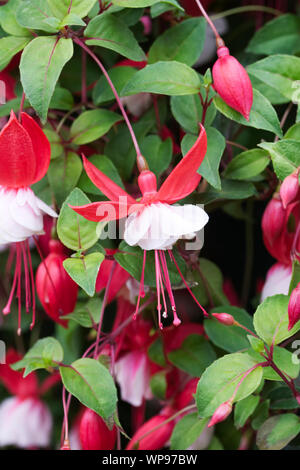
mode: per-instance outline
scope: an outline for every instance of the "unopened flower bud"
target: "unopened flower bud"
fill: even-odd
[[[249,77],[243,66],[232,56],[231,56],[227,47],[223,46],[218,48],[217,53],[219,58],[214,65],[212,70],[214,83],[214,88],[227,105],[239,112],[240,112],[248,121],[253,102],[253,88]]]
[[[273,197],[266,207],[262,220],[262,227],[263,235],[266,241],[272,246],[274,242],[281,234],[284,228],[285,224],[286,213],[284,208],[280,199]]]
[[[97,414],[92,410],[87,408],[84,412],[80,424],[80,429],[79,429],[81,445],[83,450],[114,450],[117,435],[117,431],[115,425],[112,430],[109,430],[103,419]]]
[[[231,413],[232,409],[232,403],[229,401],[222,403],[216,410],[213,415],[208,425],[208,427],[210,427],[225,420]]]
[[[231,326],[234,325],[235,321],[234,317],[232,315],[225,313],[212,313],[212,316],[220,323],[227,326]]]
[[[300,283],[299,283],[296,288],[292,291],[289,302],[288,307],[288,313],[289,321],[288,330],[291,330],[294,326],[300,319]]]
[[[286,177],[281,185],[280,192],[280,194],[283,206],[285,208],[291,203],[296,201],[299,191],[299,170],[297,170],[297,171],[293,173]]]

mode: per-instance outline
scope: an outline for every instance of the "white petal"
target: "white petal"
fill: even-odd
[[[292,267],[284,265],[280,263],[277,263],[271,267],[268,272],[264,286],[262,290],[261,297],[261,301],[265,300],[268,297],[278,294],[283,294],[287,295],[289,291],[289,287],[292,276]]]
[[[133,246],[138,245],[139,240],[146,236],[146,234],[149,229],[151,223],[152,217],[151,206],[144,209],[141,213],[132,213],[126,220],[125,224],[124,239],[128,245]]]
[[[56,212],[49,206],[43,202],[43,201],[36,197],[37,205],[40,210],[44,213],[49,215],[50,216],[54,218],[57,218],[58,216]]]
[[[147,357],[145,353],[141,351],[134,351],[127,354],[117,361],[115,365],[116,378],[120,386],[122,399],[132,405],[137,407],[141,405],[143,401],[143,399],[149,397],[149,382],[150,374]]]
[[[52,418],[48,409],[39,399],[31,398],[23,400],[13,397],[3,401],[0,406],[0,446],[7,446],[12,445],[23,448],[40,447],[45,447],[49,445],[51,429],[52,429]]]

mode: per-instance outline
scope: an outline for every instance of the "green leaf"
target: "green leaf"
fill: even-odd
[[[124,186],[122,181],[115,166],[114,165],[111,160],[104,155],[94,155],[88,159],[94,165],[102,172],[121,187],[124,189]],[[85,192],[96,195],[104,195],[91,181],[85,172],[83,172],[79,181],[78,186]]]
[[[187,338],[184,341],[180,349],[174,350],[168,354],[168,359],[174,366],[195,377],[200,377],[204,371],[216,358],[215,352],[206,339],[201,336],[196,334],[192,334]]]
[[[290,127],[286,133],[285,132],[284,139],[286,139],[295,140],[300,141],[300,122],[297,122],[297,123]]]
[[[84,33],[85,37],[92,39],[86,40],[86,44],[93,45],[110,49],[134,61],[141,61],[145,60],[145,55],[143,51],[140,47],[133,34],[123,21],[117,17],[110,14],[103,15],[100,15],[94,18],[88,25]]]
[[[82,145],[96,140],[106,134],[115,123],[122,120],[122,117],[116,113],[105,109],[97,109],[83,112],[73,123],[70,130],[70,135],[73,143],[77,145]]]
[[[235,121],[241,124],[259,129],[267,130],[281,137],[282,137],[282,133],[279,122],[277,114],[275,110],[271,104],[259,91],[254,89],[254,97],[252,109],[250,115],[249,121],[246,120],[241,114],[230,107],[217,95],[214,99],[214,103],[217,109],[223,114],[230,119]]]
[[[135,74],[128,82],[122,90],[121,95],[124,96],[145,92],[170,95],[187,95],[199,93],[200,89],[200,80],[197,73],[190,67],[182,63],[174,61],[170,61],[162,62],[162,61],[147,66]]]
[[[235,200],[246,199],[255,195],[256,191],[255,187],[252,183],[248,182],[236,181],[227,179],[223,179],[221,182],[221,190],[217,190],[211,187],[209,188],[207,192],[197,198],[197,202],[201,203],[206,204],[219,200]]]
[[[43,129],[43,131],[47,137],[50,143],[51,147],[51,160],[53,160],[57,158],[62,155],[64,149],[61,140],[60,136],[53,130],[51,129]],[[49,172],[48,175],[49,177]]]
[[[0,12],[0,23],[3,30],[10,35],[22,37],[28,36],[32,37],[29,31],[25,28],[21,27],[19,23],[16,18],[16,11],[22,0],[11,0],[4,5],[1,5]]]
[[[72,320],[80,325],[85,328],[91,328],[95,325],[99,323],[102,302],[100,298],[94,298],[85,303],[77,303],[75,310],[71,313],[60,318],[63,319]]]
[[[142,154],[146,159],[148,163],[149,169],[153,172],[158,176],[166,170],[169,166],[171,162],[172,158],[172,140],[169,138],[163,141],[156,135],[149,135],[144,138],[140,146]]]
[[[117,398],[116,388],[112,378],[106,367],[99,363],[96,359],[82,358],[72,363],[70,367],[60,367],[60,371],[63,383],[66,389],[74,396],[85,406],[93,410],[106,421],[113,416],[116,410]]]
[[[129,80],[137,71],[134,67],[124,66],[116,67],[108,70],[108,74],[116,89],[119,95],[123,88]],[[93,89],[93,100],[94,104],[98,106],[98,105],[114,100],[114,95],[104,75],[103,74]]]
[[[270,161],[268,152],[264,150],[260,149],[253,149],[241,153],[232,159],[226,168],[224,176],[234,180],[246,180],[254,177],[260,174],[268,165]]]
[[[68,195],[75,187],[80,177],[82,170],[82,163],[80,157],[76,154],[72,152],[68,152],[67,154],[62,156],[61,158],[57,158],[51,162],[48,171],[47,176],[52,190],[54,194],[56,201],[60,207]]]
[[[228,303],[226,296],[223,291],[223,276],[221,271],[217,265],[211,261],[204,258],[200,258],[198,262],[199,270],[195,269],[193,272],[193,279],[197,284],[192,290],[195,295],[200,302],[205,305],[209,304],[211,298],[215,305],[222,305]]]
[[[79,258],[70,258],[66,259],[63,263],[64,268],[72,279],[90,296],[94,296],[95,292],[95,287],[98,274],[100,266],[105,257],[102,253],[97,253],[95,252]]]
[[[178,61],[190,66],[194,65],[200,56],[204,45],[206,29],[206,23],[203,17],[197,17],[188,19],[167,30],[154,41],[149,51],[148,58],[148,63],[151,64],[160,61]]]
[[[248,340],[253,350],[258,353],[262,353],[264,351],[265,347],[264,342],[260,339],[255,336],[253,336],[249,334],[250,335],[247,335]]]
[[[209,419],[199,419],[197,413],[190,413],[182,418],[176,425],[173,431],[171,438],[171,450],[185,450],[192,446],[206,428]]]
[[[260,450],[281,450],[300,433],[300,421],[299,417],[294,414],[282,414],[270,418],[262,425],[258,431],[256,441],[257,445]]]
[[[283,139],[275,143],[266,142],[259,144],[259,146],[269,152],[271,156],[273,165],[275,170],[276,174],[280,180],[284,180],[288,175],[292,173],[297,169],[300,164],[300,141],[287,139]]]
[[[289,320],[288,317],[288,309],[289,297],[285,295],[277,295],[266,298],[262,304],[257,309],[254,315],[254,325],[257,335],[269,345],[274,344],[278,344],[290,337],[300,330],[300,320],[289,332],[288,327]]]
[[[208,336],[213,343],[220,348],[228,352],[236,352],[248,348],[249,344],[247,337],[247,332],[241,328],[236,326],[226,326],[218,322],[216,319],[211,318],[209,319],[205,319],[204,323],[205,331]],[[244,310],[240,308],[226,305],[212,309],[214,313],[227,313],[233,316],[236,321],[252,331],[253,329],[253,322],[251,316]]]
[[[116,5],[127,8],[139,8],[153,5],[156,3],[160,2],[162,0],[112,0],[112,2],[115,6]]]
[[[68,111],[72,109],[74,105],[74,100],[73,96],[70,91],[64,88],[58,87],[55,88],[49,107],[52,109],[64,110]]]
[[[246,51],[256,54],[268,55],[271,54],[293,54],[300,50],[299,43],[300,22],[300,18],[291,14],[285,14],[287,15],[282,15],[267,23],[260,29],[259,29],[251,40]]]
[[[46,121],[48,109],[57,81],[64,66],[73,56],[73,44],[72,40],[63,38],[59,39],[54,37],[37,37],[26,46],[22,55],[20,66],[21,80],[25,93],[31,104],[44,122]]]
[[[272,88],[276,93],[280,93],[287,100],[280,102],[287,102],[292,101],[295,93],[295,81],[300,80],[300,58],[292,56],[278,54],[266,58],[248,66],[247,70],[251,77],[253,74],[257,80],[258,79],[270,88]]]
[[[143,262],[143,251],[138,247],[132,247],[128,245],[123,240],[119,246],[120,251],[113,256],[121,266],[137,280],[140,281],[141,277]],[[151,287],[156,287],[155,263],[153,250],[147,253],[145,276],[144,283]],[[178,273],[176,266],[170,260],[168,256],[166,256],[168,270],[170,278],[171,284],[177,285],[181,283],[181,278]],[[173,253],[182,273],[186,271],[186,266],[182,258],[178,256],[177,252],[173,249]]]
[[[201,417],[206,417],[211,416],[220,405],[231,398],[243,375],[257,363],[249,355],[240,353],[235,353],[224,356],[216,361],[210,366],[206,370],[199,381],[196,396],[196,401],[199,413]],[[258,367],[246,376],[236,394],[233,402],[237,402],[252,394],[259,386],[262,378],[262,367]]]
[[[219,175],[219,167],[222,156],[225,148],[226,142],[224,137],[219,131],[212,127],[206,128],[207,138],[207,151],[204,159],[198,171],[212,186],[218,190],[221,190],[221,181]],[[182,140],[181,145],[183,156],[187,153],[197,140],[197,136],[186,134]]]
[[[53,33],[57,32],[58,28],[59,21],[56,21],[56,27],[55,22],[51,25],[52,24],[44,20],[49,20],[52,15],[51,10],[48,5],[47,0],[24,0],[20,2],[20,3],[16,11],[16,18],[19,24],[29,29],[40,30],[48,32]]]
[[[74,251],[86,250],[94,245],[97,241],[101,232],[99,228],[98,223],[89,221],[78,214],[68,206],[70,205],[75,206],[82,206],[91,202],[87,196],[79,189],[75,188],[67,198],[63,205],[58,219],[57,228],[58,235],[63,244]]]
[[[50,7],[54,15],[62,20],[68,13],[73,14],[79,16],[80,18],[84,17],[88,14],[98,0],[73,0],[71,4],[69,0],[47,0]]]
[[[60,23],[60,27],[63,27],[69,25],[82,26],[86,26],[85,22],[77,15],[73,13],[70,13],[66,15]]]
[[[54,338],[50,337],[46,337],[37,341],[32,348],[30,348],[23,358],[23,359],[13,364],[11,367],[13,370],[17,370],[25,368],[24,377],[25,377],[33,371],[40,369],[48,369],[53,367],[57,367],[57,363],[62,361],[64,353],[62,348],[59,342]]]
[[[246,423],[249,418],[254,412],[258,405],[260,400],[260,396],[249,395],[249,396],[237,403],[235,407],[234,414],[234,423],[237,428],[242,428]]]
[[[161,367],[165,367],[166,365],[166,360],[164,350],[163,342],[162,342],[161,338],[158,338],[149,346],[148,351],[148,355],[151,361],[161,366]]]
[[[294,288],[298,287],[297,286],[300,282],[300,264],[298,260],[297,259],[293,261],[293,263],[292,276],[289,288],[289,294],[290,296]]]
[[[150,387],[152,392],[154,396],[160,400],[165,400],[166,398],[167,384],[166,375],[167,371],[163,370],[152,375],[150,381]]]
[[[9,63],[14,56],[19,52],[24,49],[27,44],[30,43],[31,39],[27,37],[21,37],[9,36],[0,39],[0,71],[4,69]]]
[[[289,351],[281,347],[275,346],[273,356],[273,360],[276,366],[285,374],[291,378],[296,379],[299,374],[300,367],[299,360],[297,363],[294,359],[293,354]],[[275,381],[281,381],[282,379],[272,367],[263,367],[263,375],[264,379]],[[260,361],[262,357],[260,354],[252,350],[247,352],[252,357],[258,361]]]
[[[298,409],[299,405],[292,392],[286,385],[279,385],[268,394],[268,396],[271,400],[270,409],[275,410],[293,410]]]
[[[258,405],[254,413],[251,423],[251,427],[256,431],[257,431],[268,417],[269,415],[270,400],[265,400]]]

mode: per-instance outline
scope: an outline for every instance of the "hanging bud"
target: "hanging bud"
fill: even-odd
[[[300,282],[292,292],[290,298],[288,308],[288,313],[289,321],[288,330],[291,330],[294,326],[300,319]]]
[[[225,102],[232,108],[239,112],[240,112],[248,121],[253,102],[253,88],[249,77],[243,66],[229,53],[229,49],[223,45],[217,49],[218,59],[214,65],[212,70],[215,90]]]
[[[212,313],[212,316],[220,323],[227,326],[231,326],[235,324],[235,320],[233,316],[229,314],[225,313]]]
[[[282,202],[284,209],[291,203],[295,202],[297,199],[299,191],[299,170],[298,168],[295,172],[286,177],[281,185],[280,192],[280,194]]]
[[[210,427],[225,420],[230,414],[232,410],[232,403],[229,401],[222,403],[216,410],[213,415],[208,425],[208,427]]]
[[[62,320],[60,317],[68,314],[74,311],[77,299],[78,289],[77,285],[66,272],[63,266],[63,261],[67,258],[63,252],[63,246],[58,240],[51,240],[49,245],[50,249],[50,253],[39,266],[36,275],[36,287],[38,296],[43,307],[47,314],[56,322],[66,327],[67,325],[67,320]]]
[[[112,430],[109,430],[103,419],[97,414],[93,410],[86,408],[83,414],[81,419],[79,431],[81,444],[83,450],[112,450],[114,449],[117,436],[117,431],[115,425]]]
[[[281,234],[285,226],[286,213],[283,207],[281,200],[277,197],[273,197],[268,204],[265,210],[262,220],[262,229],[264,238],[267,243],[272,246],[275,241]]]

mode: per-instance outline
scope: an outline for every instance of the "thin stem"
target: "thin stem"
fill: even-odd
[[[101,70],[105,77],[114,95],[123,116],[128,128],[136,151],[137,157],[142,156],[136,137],[128,117],[120,98],[115,87],[108,74],[105,68],[98,57],[97,57],[81,39],[74,37],[73,39],[75,43],[76,43],[90,55],[97,64]]]
[[[66,390],[64,386],[63,385],[62,398],[64,414],[64,440],[68,440],[69,438],[68,419],[68,408],[66,398]]]
[[[97,358],[98,352],[98,348],[100,337],[101,330],[103,321],[104,313],[107,303],[109,291],[113,275],[117,265],[117,261],[114,261],[110,272],[108,281],[106,287],[102,304],[101,309],[99,322],[98,326],[96,342],[96,346],[94,352],[94,358]]]
[[[20,122],[21,120],[21,115],[23,111],[25,100],[26,97],[24,92],[23,91],[22,96],[20,104],[19,114],[18,118]]]
[[[280,122],[280,127],[282,130],[290,113],[293,107],[293,103],[291,102],[290,102],[285,111]],[[277,142],[279,140],[279,136],[276,136],[274,142]]]
[[[213,31],[215,35],[217,40],[222,40],[217,30],[212,21],[206,12],[206,11],[202,5],[200,1],[201,0],[195,0],[201,12],[210,26]]]
[[[275,16],[279,16],[283,13],[282,12],[278,10],[272,8],[259,5],[255,5],[251,6],[239,7],[231,9],[230,9],[224,12],[212,15],[211,18],[213,21],[222,18],[236,14],[252,12],[263,12],[272,14]]]

